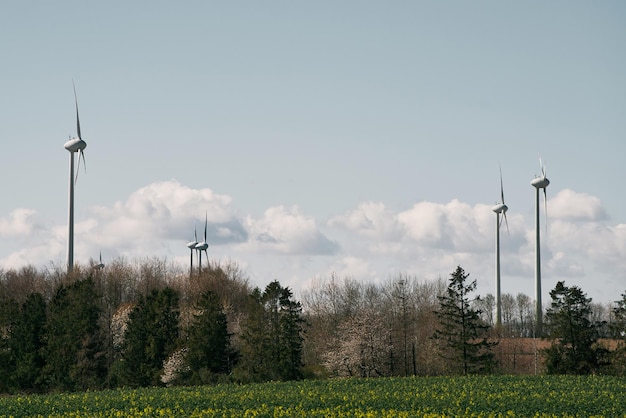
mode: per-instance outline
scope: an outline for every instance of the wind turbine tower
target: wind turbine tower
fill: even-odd
[[[491,210],[496,213],[496,245],[495,266],[496,276],[495,281],[496,315],[496,328],[498,328],[502,325],[501,302],[501,286],[500,263],[500,229],[503,218],[506,223],[508,231],[508,221],[506,214],[508,207],[504,202],[504,197],[502,175],[501,167],[500,170],[501,196],[501,203],[495,205]]]
[[[194,240],[187,243],[187,246],[190,250],[190,277],[192,277],[193,273],[193,254],[195,250],[196,252],[196,246],[199,244],[197,240],[197,232],[195,228],[194,229]]]
[[[202,251],[204,251],[207,257],[207,262],[208,260],[208,254],[207,249],[209,245],[208,246],[207,239],[207,223],[208,219],[206,213],[205,215],[205,220],[204,237],[204,241],[197,244],[195,247],[198,251],[199,257],[199,273],[201,273],[201,271]]]
[[[541,284],[541,267],[540,244],[540,190],[543,190],[546,218],[546,230],[547,228],[547,194],[546,189],[550,183],[546,176],[546,172],[545,167],[540,158],[540,163],[542,175],[540,177],[536,177],[531,181],[531,185],[536,188],[536,239],[535,282],[535,302],[536,300],[535,313],[536,320],[535,329],[535,337],[541,337],[543,332],[542,315]]]
[[[70,152],[69,181],[69,199],[68,222],[68,236],[67,259],[67,270],[68,274],[72,272],[73,268],[74,231],[74,185],[78,175],[78,169],[76,172],[76,179],[74,176],[74,153],[79,153],[78,166],[80,166],[80,160],[82,156],[84,166],[85,164],[84,150],[87,145],[81,136],[77,98],[75,86],[74,84],[74,91],[76,111],[77,131],[77,138],[71,138],[64,144],[64,148]]]

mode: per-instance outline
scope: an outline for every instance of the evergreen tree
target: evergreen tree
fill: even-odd
[[[223,310],[221,301],[217,294],[211,291],[203,293],[194,308],[196,312],[194,320],[188,331],[188,338],[185,357],[185,367],[187,371],[184,380],[188,383],[194,384],[215,383],[219,374],[223,374],[230,371],[233,354],[230,348],[230,337],[228,330],[227,317]]]
[[[550,294],[552,300],[550,308],[546,312],[548,335],[556,340],[552,346],[545,350],[547,373],[552,374],[587,374],[598,370],[606,351],[596,345],[598,338],[597,326],[590,321],[591,309],[591,298],[587,298],[585,293],[577,286],[568,287],[560,280]]]
[[[271,336],[268,331],[268,327],[266,321],[266,314],[262,300],[262,294],[259,288],[255,288],[249,296],[246,310],[247,314],[245,318],[242,322],[240,334],[240,345],[239,349],[240,359],[234,371],[235,378],[242,382],[254,381],[257,382],[272,380],[272,369],[273,351],[271,351]]]
[[[13,378],[15,370],[15,365],[13,355],[11,351],[11,332],[15,318],[19,316],[19,306],[18,302],[0,292],[1,299],[0,300],[0,375],[5,377],[0,380],[0,393],[6,393],[14,390]]]
[[[97,389],[103,387],[105,372],[106,372],[103,351],[104,344],[98,323],[100,311],[97,304],[98,299],[92,278],[80,280],[68,286],[60,285],[50,303],[44,336],[45,340],[45,346],[42,351],[46,362],[44,369],[44,376],[51,389],[58,390],[74,390]]]
[[[617,348],[611,353],[612,372],[621,375],[626,374],[626,293],[623,293],[620,300],[616,301],[612,310],[614,318],[614,320],[610,328],[611,336],[619,341]]]
[[[262,294],[259,289],[255,289],[250,296],[250,304],[247,318],[243,325],[242,334],[241,359],[236,371],[239,380],[265,381],[270,380],[294,380],[302,377],[303,318],[301,304],[293,299],[293,295],[289,288],[283,288],[278,281],[272,281]]]
[[[302,378],[303,332],[303,323],[301,302],[293,300],[293,294],[289,288],[279,288],[279,299],[280,313],[279,317],[280,347],[279,368],[281,380],[296,380]]]
[[[622,340],[626,340],[626,293],[623,293],[620,300],[614,302],[613,312],[614,320],[611,326],[611,333],[613,337]]]
[[[137,305],[130,314],[128,326],[125,336],[121,364],[123,371],[122,382],[132,386],[152,386],[161,384],[160,377],[164,362],[176,347],[178,339],[179,299],[178,293],[171,288],[167,287],[161,290],[154,290],[146,297],[141,297]]]
[[[439,342],[442,349],[442,356],[451,362],[453,370],[464,375],[490,372],[494,366],[494,355],[491,348],[497,343],[488,341],[486,337],[489,326],[480,320],[481,311],[472,309],[470,294],[476,290],[476,281],[466,284],[469,275],[459,266],[451,275],[446,292],[438,298],[440,306],[436,313],[441,326],[435,331],[434,338]]]
[[[46,303],[42,295],[38,293],[32,293],[26,299],[13,321],[11,328],[9,345],[11,356],[11,362],[14,366],[12,379],[17,389],[24,391],[41,391],[41,376],[45,362],[41,354],[44,346],[44,332],[46,321]]]

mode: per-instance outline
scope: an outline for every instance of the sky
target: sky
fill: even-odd
[[[31,265],[41,268],[64,265],[66,259],[69,155],[62,145],[77,132],[72,81],[77,91],[86,162],[75,185],[75,263],[86,264],[93,260],[162,258],[188,269],[190,253],[186,246],[196,231],[202,239],[206,215],[210,260],[236,263],[257,287],[276,280],[300,294],[333,275],[375,284],[408,274],[421,280],[447,279],[459,264],[478,282],[478,294],[494,293],[496,214],[490,210],[500,199],[500,166],[508,214],[501,231],[502,293],[534,295],[535,191],[529,182],[541,173],[540,156],[551,184],[547,189],[547,223],[541,199],[543,301],[559,279],[579,287],[598,303],[612,303],[626,291],[626,195],[624,191],[626,144],[626,4],[622,1],[325,1],[132,1],[93,2],[6,1],[0,16],[0,143],[0,268],[6,270]]]

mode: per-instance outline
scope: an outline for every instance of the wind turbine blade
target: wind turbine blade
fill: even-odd
[[[507,232],[510,236],[510,232],[508,223],[508,219],[506,213],[506,211],[503,211],[504,219],[506,224],[507,230]]]
[[[81,158],[80,153],[78,155],[78,159],[76,172],[75,177],[75,183],[77,183],[78,177],[80,170],[79,171]]]
[[[82,157],[83,165],[85,173],[86,173],[86,161],[84,153],[84,151],[82,148],[80,151],[80,157]]]
[[[197,239],[197,229],[194,225],[194,240],[195,242],[199,241]]]
[[[501,191],[501,203],[504,204],[505,204],[504,198],[503,183],[502,174],[501,165],[500,167],[500,173]]]
[[[75,99],[76,114],[77,124],[77,134],[79,139],[82,139],[80,127],[79,116],[78,106],[77,97],[74,80],[72,80],[73,82],[73,87]]]
[[[77,183],[78,175],[80,171],[79,169],[80,167],[80,163],[81,159],[82,159],[85,172],[86,174],[86,162],[83,150],[81,149],[79,154],[78,157],[77,168],[75,178],[75,183]]]
[[[207,226],[208,216],[205,212],[205,220],[204,237],[204,242],[207,242]]]

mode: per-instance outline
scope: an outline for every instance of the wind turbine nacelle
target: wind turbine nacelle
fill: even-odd
[[[207,249],[209,247],[208,243],[204,242],[200,243],[198,243],[195,248],[198,250],[202,251]]]
[[[194,241],[193,242],[189,242],[186,246],[190,249],[195,249],[198,243],[199,242]]]
[[[537,177],[531,181],[531,185],[538,189],[545,189],[550,183],[550,181],[545,177]]]
[[[507,211],[508,210],[508,206],[504,204],[498,204],[492,207],[492,211],[496,213],[502,213]]]
[[[72,153],[77,152],[78,152],[85,149],[87,144],[86,143],[86,142],[79,138],[73,138],[68,141],[64,144],[64,148],[70,152]]]

